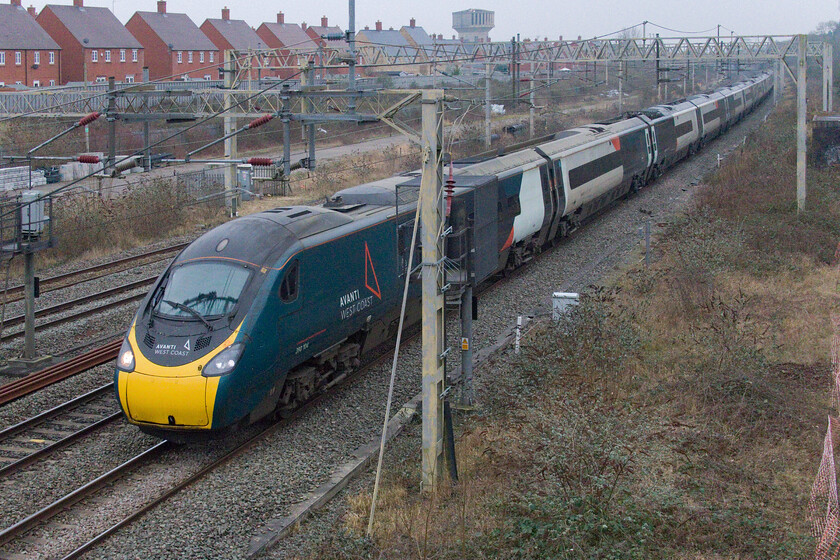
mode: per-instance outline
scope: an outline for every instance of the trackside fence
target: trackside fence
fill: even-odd
[[[809,517],[812,534],[817,540],[815,560],[840,560],[840,504],[838,500],[836,457],[835,451],[840,445],[840,418],[829,415],[827,429],[824,441],[821,462],[811,492],[809,503]],[[840,412],[840,314],[831,314],[833,337],[831,346],[832,394],[832,407]],[[840,274],[840,244],[835,254],[835,261]]]

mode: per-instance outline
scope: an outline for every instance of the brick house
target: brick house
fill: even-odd
[[[298,24],[285,23],[283,12],[278,12],[276,22],[264,22],[257,28],[256,32],[263,41],[264,46],[273,49],[279,49],[282,56],[289,66],[297,66],[308,60],[316,60],[319,51],[319,47]],[[297,72],[293,67],[288,69],[272,71],[271,76],[283,78],[289,78]]]
[[[85,7],[82,0],[73,0],[73,5],[46,5],[35,20],[62,48],[61,83],[90,81],[105,82],[111,75],[119,82],[131,83],[141,81],[144,62],[143,47],[107,8],[95,7]]]
[[[166,79],[171,80],[183,77],[198,79],[217,79],[220,56],[218,49],[189,17],[182,13],[167,13],[165,0],[157,0],[157,12],[136,12],[126,24],[126,28],[142,44],[151,79]]]
[[[428,65],[419,65],[413,64],[415,57],[416,51],[401,32],[393,29],[384,30],[381,21],[376,21],[374,30],[366,27],[356,33],[356,44],[361,47],[366,45],[375,46],[384,51],[394,63],[393,65],[384,65],[366,68],[365,72],[369,75],[375,75],[385,73],[398,73],[402,72],[416,74],[425,69],[424,73],[428,74]],[[359,61],[363,64],[374,62],[365,60],[361,56]]]
[[[11,0],[11,4],[0,5],[0,85],[18,84],[33,87],[56,85],[60,82],[61,48],[36,22],[33,16],[34,8],[27,11],[21,5],[21,0]]]
[[[344,32],[339,26],[329,26],[327,16],[322,16],[320,26],[308,26],[305,22],[301,24],[302,28],[315,43],[320,46],[323,51],[331,51],[343,54],[349,52],[349,46],[344,38]],[[328,73],[335,74],[348,74],[348,68],[330,68]],[[342,39],[326,39],[323,37],[341,35]]]
[[[224,62],[224,50],[230,50],[244,51],[255,50],[266,47],[264,40],[243,20],[230,20],[230,8],[224,7],[221,11],[221,19],[207,18],[199,28],[215,46]],[[250,76],[242,76],[248,79],[256,79],[261,76],[262,72],[257,70],[258,63],[254,61]]]

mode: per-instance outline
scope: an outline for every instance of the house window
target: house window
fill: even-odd
[[[209,81],[212,79],[211,75],[204,75],[204,80]]]
[[[110,63],[111,61],[111,52],[110,50],[106,50],[105,53],[105,61],[106,63]]]
[[[40,53],[39,51],[35,51],[34,54],[34,64],[39,65],[40,63]]]
[[[50,65],[54,65],[55,63],[55,52],[51,51],[49,53],[49,63]]]
[[[15,54],[15,64],[17,65],[21,65],[22,61],[21,57],[21,53],[20,51],[16,51]]]
[[[199,61],[200,63],[204,63],[205,56],[204,55],[204,51],[200,51],[199,54]]]
[[[6,63],[6,54],[4,51],[0,51],[0,65],[5,65]]]
[[[56,80],[52,79],[48,81],[50,86],[55,86],[55,81]]]
[[[96,50],[92,50],[91,53],[91,62],[95,63],[98,62],[98,51]]]
[[[138,51],[137,49],[133,49],[132,52],[132,62],[137,62],[138,60]]]
[[[125,49],[121,49],[120,52],[120,62],[126,62],[126,51]]]
[[[183,61],[183,53],[180,51],[178,51],[177,54],[177,63],[181,64]]]
[[[0,87],[5,87],[5,82],[0,82]]]
[[[97,76],[95,80],[98,83],[105,83],[107,80],[108,79],[104,76]]]
[[[134,75],[126,75],[125,79],[125,83],[134,83]]]
[[[33,87],[35,88],[40,87],[40,81],[36,80],[34,80],[33,83]]]
[[[213,63],[214,61],[214,53],[215,52],[211,51],[209,53],[209,62]]]
[[[190,51],[188,53],[188,63],[191,64],[193,63],[193,53],[194,52]]]

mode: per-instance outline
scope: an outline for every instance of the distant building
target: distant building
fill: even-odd
[[[218,79],[218,65],[221,61],[218,49],[188,16],[182,13],[167,13],[165,0],[157,0],[157,12],[137,12],[126,22],[126,27],[143,46],[151,79],[176,79],[182,77],[197,79]]]
[[[35,21],[33,7],[28,11],[21,6],[21,0],[11,0],[11,4],[0,5],[0,87],[18,84],[30,87],[57,85],[60,81],[61,48]]]
[[[142,46],[120,22],[109,9],[100,7],[85,7],[82,0],[73,0],[73,5],[46,5],[35,20],[62,48],[61,83],[87,81],[105,82],[110,77],[115,77],[118,82],[131,83],[142,80],[142,69],[144,65],[144,51]]]
[[[224,57],[224,50],[246,51],[267,48],[264,40],[243,20],[230,20],[230,9],[224,7],[221,11],[221,19],[208,18],[200,27],[201,31],[208,37],[220,52],[220,56]],[[249,76],[242,76],[247,79],[257,79],[263,73],[259,69],[259,62],[255,56],[252,61],[252,69]]]
[[[344,32],[339,26],[329,26],[327,16],[322,16],[320,26],[308,26],[305,22],[301,23],[301,27],[313,41],[321,47],[324,52],[328,55],[337,53],[342,54],[349,51],[349,46],[344,37]],[[348,74],[348,68],[329,68],[328,74]],[[328,36],[338,36],[339,34],[343,37],[339,39],[332,38],[324,39]]]
[[[366,70],[369,74],[388,73],[398,73],[403,72],[413,74],[428,73],[428,65],[417,65],[416,62],[427,60],[422,56],[418,57],[417,52],[408,35],[393,29],[384,30],[381,21],[376,21],[373,31],[368,26],[356,33],[356,41],[359,46],[369,45],[376,46],[382,49],[395,64],[387,66],[375,60],[359,60],[363,64],[377,64],[376,68],[370,68]]]
[[[489,10],[477,9],[462,10],[464,11],[453,12],[453,27],[458,33],[460,39],[464,42],[490,42],[489,33],[494,27],[494,12]]]
[[[267,48],[279,50],[282,57],[287,60],[290,66],[297,66],[309,60],[314,60],[319,55],[319,45],[304,31],[300,25],[285,22],[284,13],[278,12],[276,22],[264,22],[257,28],[256,32],[262,39]],[[298,73],[294,68],[287,68],[282,70],[273,71],[270,75],[282,78],[288,78]]]

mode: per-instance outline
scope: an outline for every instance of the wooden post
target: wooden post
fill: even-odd
[[[443,90],[424,90],[422,96],[422,156],[421,203],[420,212],[422,239],[422,489],[427,490],[435,489],[443,471],[443,408],[440,396],[444,389],[443,346],[443,295],[441,291],[442,267],[441,260],[443,256],[441,230],[444,212],[442,192],[442,140]]]

